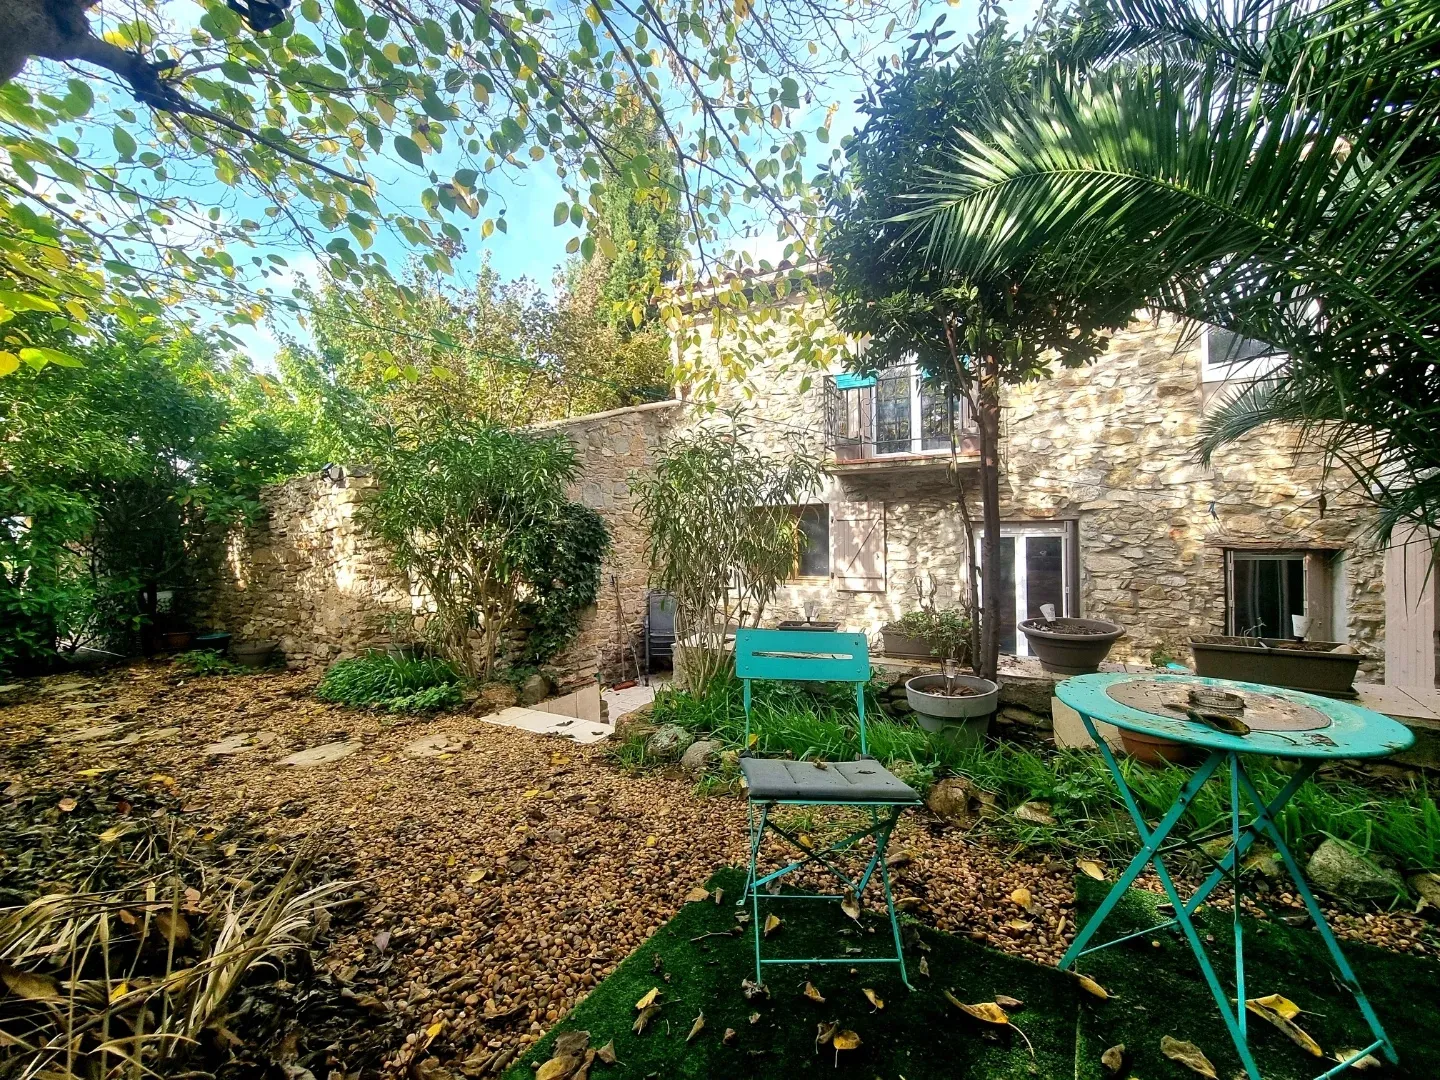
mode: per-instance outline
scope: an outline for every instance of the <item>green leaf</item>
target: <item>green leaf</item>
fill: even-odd
[[[341,24],[349,29],[362,30],[366,24],[364,16],[355,0],[335,0],[334,6],[336,15]]]
[[[395,137],[394,142],[396,151],[402,159],[416,166],[423,166],[424,156],[418,144],[408,136],[400,135]]]
[[[64,101],[66,112],[73,118],[84,117],[94,105],[94,93],[86,82],[76,79],[69,79],[67,83],[68,92]]]
[[[117,126],[112,129],[112,141],[117,152],[123,161],[131,161],[138,148],[136,141],[132,135],[122,127]]]
[[[554,225],[559,226],[565,223],[569,217],[569,206],[566,202],[562,201],[556,204],[554,211]]]
[[[787,77],[782,79],[781,86],[780,103],[787,108],[798,108],[800,104],[799,97],[799,84],[792,78]]]
[[[79,368],[84,366],[82,361],[64,352],[48,347],[29,347],[19,350],[19,358],[36,370],[39,370],[48,364],[69,368]]]
[[[0,378],[11,374],[17,370],[20,364],[20,360],[14,353],[7,351],[0,351]]]

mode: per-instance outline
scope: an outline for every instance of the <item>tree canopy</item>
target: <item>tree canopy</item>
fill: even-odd
[[[742,0],[712,6],[654,0],[609,0],[547,7],[524,0],[432,0],[408,5],[376,0],[202,0],[195,5],[153,0],[113,8],[90,0],[15,0],[0,10],[0,195],[0,372],[67,362],[65,353],[32,337],[16,313],[39,312],[81,338],[111,323],[135,328],[147,317],[201,318],[218,309],[230,323],[254,322],[278,301],[290,302],[287,250],[305,247],[333,277],[356,287],[390,269],[376,242],[391,233],[416,252],[428,271],[447,271],[471,221],[481,240],[506,229],[505,179],[532,168],[552,168],[565,187],[554,221],[584,228],[571,245],[583,257],[643,258],[651,240],[605,228],[608,182],[679,207],[696,276],[722,278],[726,238],[755,224],[776,228],[788,256],[807,252],[818,210],[805,175],[807,151],[829,139],[824,87],[914,20],[914,7],[900,0]],[[624,140],[639,108],[648,114],[661,154]],[[626,302],[643,311],[652,298],[637,294]],[[720,307],[732,298],[724,291],[709,296]]]

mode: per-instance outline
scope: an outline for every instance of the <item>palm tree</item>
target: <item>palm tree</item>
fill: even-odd
[[[979,276],[1022,265],[1069,293],[1129,286],[1140,305],[1266,342],[1282,360],[1271,376],[1230,393],[1208,417],[1201,455],[1266,423],[1295,422],[1361,481],[1379,504],[1381,540],[1403,521],[1440,525],[1440,8],[1431,0],[1237,0],[1226,5],[1189,0],[1093,0],[1048,28],[1054,71],[1024,107],[1001,111],[985,131],[963,131],[950,157],[913,198],[909,234],[938,269]]]

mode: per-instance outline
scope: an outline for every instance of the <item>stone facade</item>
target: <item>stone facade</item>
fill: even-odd
[[[1116,335],[1107,353],[1092,367],[1056,371],[1052,379],[1006,389],[1002,404],[1002,521],[1009,523],[1065,523],[1078,557],[1074,614],[1110,619],[1128,627],[1111,658],[1142,663],[1157,655],[1189,660],[1186,643],[1193,634],[1226,632],[1225,550],[1311,550],[1325,569],[1314,597],[1333,629],[1366,655],[1361,678],[1380,679],[1383,669],[1384,611],[1383,555],[1364,537],[1372,517],[1339,478],[1326,476],[1320,456],[1286,431],[1268,428],[1220,450],[1208,467],[1198,463],[1195,447],[1207,404],[1222,387],[1202,380],[1201,345],[1172,322],[1145,322]],[[968,594],[964,535],[955,488],[945,467],[949,454],[856,464],[837,462],[826,442],[825,391],[818,377],[802,392],[802,375],[774,353],[756,362],[745,385],[727,384],[719,405],[736,408],[762,441],[778,447],[795,438],[833,463],[816,503],[856,502],[883,507],[885,582],[883,591],[846,592],[832,580],[797,581],[780,589],[771,617],[800,618],[806,601],[819,603],[820,616],[870,631],[916,607],[920,588],[933,589],[936,606],[959,605]],[[978,467],[973,455],[960,464],[972,520],[979,524]]]
[[[197,599],[199,622],[233,633],[240,640],[276,639],[290,664],[326,663],[388,643],[387,616],[424,611],[424,601],[394,567],[385,549],[368,535],[356,512],[378,481],[363,468],[331,469],[328,473],[297,478],[265,489],[260,497],[266,511],[259,523],[217,539],[207,554],[208,569]],[[540,425],[570,435],[580,457],[580,475],[569,496],[599,511],[611,533],[611,550],[604,563],[598,604],[583,615],[579,638],[553,661],[550,678],[563,691],[593,682],[598,674],[608,681],[634,676],[634,657],[644,652],[639,635],[645,609],[647,566],[645,535],[628,491],[629,474],[647,468],[659,443],[684,409],[679,401],[668,401]],[[617,617],[617,586],[622,619]]]

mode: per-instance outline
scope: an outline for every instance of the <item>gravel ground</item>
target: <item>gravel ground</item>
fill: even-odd
[[[735,797],[695,797],[687,779],[626,775],[606,760],[606,746],[581,747],[490,725],[462,713],[427,721],[400,721],[323,704],[310,697],[316,674],[288,673],[191,679],[156,661],[91,678],[64,676],[26,683],[0,715],[6,770],[0,785],[123,784],[164,777],[198,821],[224,822],[246,814],[286,843],[302,836],[347,855],[374,898],[360,917],[336,928],[325,965],[387,1035],[385,1073],[439,1080],[446,1071],[474,1076],[499,1072],[678,909],[686,893],[720,867],[744,862],[744,805]],[[1074,862],[1041,855],[1016,856],[915,813],[896,832],[896,895],[925,922],[1049,964],[1057,961],[1073,932]],[[1409,914],[1337,915],[1332,920],[1340,935],[1434,956],[1434,930]],[[350,755],[307,768],[280,765],[291,753],[340,740],[356,744]],[[237,754],[209,755],[204,748],[230,735],[264,731],[266,744]],[[403,750],[419,737],[449,735],[449,753],[412,759]],[[341,1077],[355,1048],[336,1044],[330,1053]],[[1011,896],[1022,885],[1031,896],[1025,909]]]

